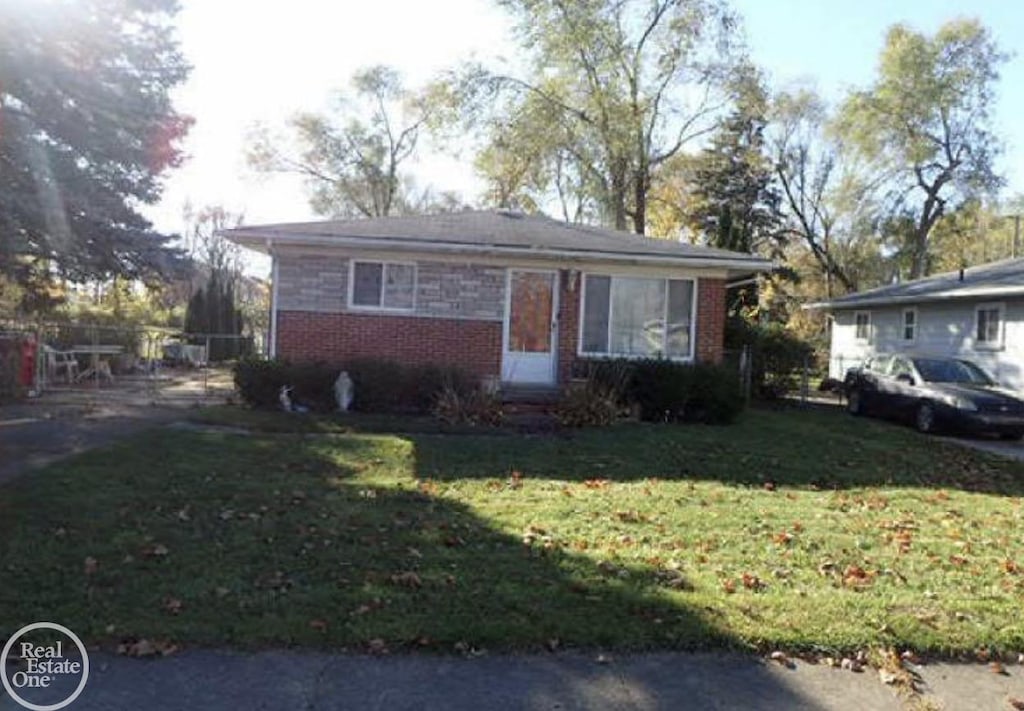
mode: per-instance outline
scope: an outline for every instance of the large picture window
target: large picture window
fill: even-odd
[[[692,326],[694,287],[693,280],[594,275],[585,275],[580,353],[588,355],[640,357],[664,356],[674,358],[688,358],[692,356]]]
[[[412,310],[414,306],[415,282],[415,265],[410,263],[377,262],[369,261],[353,261],[351,271],[350,306],[354,308],[393,310]]]

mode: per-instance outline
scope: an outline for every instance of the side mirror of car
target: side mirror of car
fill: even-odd
[[[906,384],[912,386],[916,385],[915,379],[911,375],[907,373],[902,373],[896,376],[896,380]]]

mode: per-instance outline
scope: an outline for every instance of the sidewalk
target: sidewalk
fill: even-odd
[[[70,708],[76,711],[114,711],[136,709],[155,711],[243,709],[329,711],[383,710],[390,711],[571,711],[711,709],[870,710],[937,708],[950,710],[1011,709],[1009,697],[1024,697],[1024,666],[1007,666],[1008,675],[994,674],[984,665],[930,665],[919,667],[930,706],[906,703],[870,669],[859,673],[797,662],[794,668],[752,657],[721,654],[658,653],[614,656],[600,663],[596,654],[490,655],[472,659],[426,655],[375,657],[281,652],[243,653],[190,651],[150,662],[94,653],[88,687]],[[10,698],[1,697],[0,711],[19,709]]]

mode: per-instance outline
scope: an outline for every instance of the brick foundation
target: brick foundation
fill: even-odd
[[[279,357],[296,361],[323,361],[336,364],[354,358],[373,357],[411,364],[442,364],[457,365],[480,376],[499,376],[502,347],[502,326],[501,322],[349,313],[326,313],[299,311],[279,311],[278,316],[277,352]]]

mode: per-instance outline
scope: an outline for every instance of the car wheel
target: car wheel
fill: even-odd
[[[864,414],[862,396],[859,389],[851,389],[847,396],[847,411],[851,414],[857,416]]]
[[[917,430],[922,433],[934,433],[936,428],[936,420],[934,407],[929,402],[923,402],[918,405],[915,417],[915,425]]]

